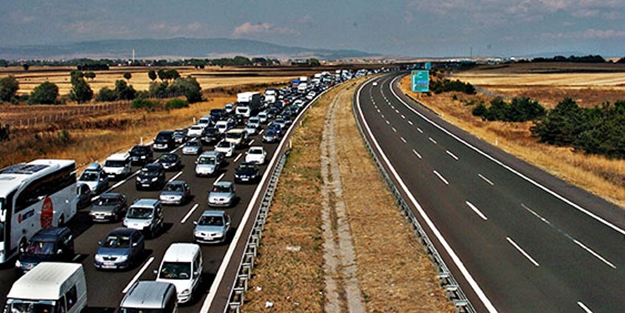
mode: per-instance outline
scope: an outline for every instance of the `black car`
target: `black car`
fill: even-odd
[[[141,165],[152,162],[153,160],[153,151],[151,146],[147,145],[136,145],[129,152],[132,164],[136,164]]]
[[[90,210],[89,214],[94,222],[118,221],[124,216],[127,209],[127,200],[126,196],[120,193],[103,193],[93,204]]]
[[[163,188],[166,182],[164,166],[160,163],[151,163],[146,165],[141,169],[136,177],[135,184],[137,190],[144,189],[154,189],[159,190]]]
[[[179,170],[182,166],[182,162],[181,158],[178,154],[174,153],[164,153],[158,158],[158,163],[162,164],[164,170]]]
[[[175,143],[174,142],[174,137],[173,139],[174,131],[168,130],[163,130],[158,133],[154,140],[153,145],[153,149],[156,150],[160,151],[169,150],[173,148]]]
[[[234,179],[236,183],[251,182],[249,183],[259,182],[261,178],[260,169],[256,163],[246,162],[242,162],[235,170]]]
[[[281,136],[280,132],[275,129],[268,129],[264,134],[263,133],[262,142],[267,143],[272,143],[279,142],[281,138]]]
[[[221,132],[216,128],[214,127],[205,127],[201,135],[201,140],[202,144],[207,145],[213,145],[222,140],[222,136]]]
[[[74,243],[73,236],[69,228],[65,227],[52,227],[39,230],[33,237],[29,244],[20,254],[15,264],[15,269],[18,275],[22,275],[30,270],[41,262],[69,262],[73,260],[74,256]]]

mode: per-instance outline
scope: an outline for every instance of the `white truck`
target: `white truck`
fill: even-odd
[[[111,178],[116,179],[127,177],[131,172],[131,161],[130,154],[126,152],[127,153],[116,153],[111,155],[105,160],[103,168],[104,172]]]
[[[261,101],[262,95],[258,92],[243,92],[237,94],[237,101],[235,111],[236,114],[244,116],[246,118],[256,114],[260,109],[262,105]]]
[[[276,89],[272,88],[267,88],[264,93],[264,99],[266,103],[273,104],[277,99],[277,93]]]

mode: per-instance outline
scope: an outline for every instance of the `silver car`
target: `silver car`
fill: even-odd
[[[176,180],[167,183],[161,193],[159,197],[162,204],[181,205],[187,202],[191,198],[191,194],[189,185],[184,181],[180,180]]]
[[[196,176],[209,176],[217,173],[220,169],[224,161],[224,156],[221,152],[215,151],[205,151],[199,156],[195,162],[195,172]]]
[[[195,155],[199,154],[202,150],[202,145],[200,141],[196,139],[192,139],[194,140],[187,141],[184,145],[182,149],[182,153],[186,155]]]
[[[229,215],[223,211],[213,210],[205,210],[196,222],[194,221],[195,226],[194,233],[194,238],[197,243],[223,243],[226,241],[231,228],[231,220]]]
[[[236,200],[236,195],[235,186],[232,182],[222,181],[215,182],[209,193],[208,198],[208,205],[211,207],[230,207],[234,205]]]

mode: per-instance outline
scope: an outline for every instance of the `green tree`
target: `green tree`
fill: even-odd
[[[28,99],[28,104],[55,104],[57,98],[59,94],[59,89],[57,85],[53,83],[48,82],[44,82],[34,88],[30,95]]]
[[[19,89],[19,83],[12,74],[8,76],[0,79],[0,101],[5,102],[10,102],[15,98],[16,94]]]
[[[123,76],[128,82],[131,79],[132,75],[130,72],[125,72],[123,75]]]
[[[95,99],[96,101],[103,102],[109,102],[117,100],[117,95],[115,91],[107,87],[102,87],[104,88],[101,88]]]
[[[126,81],[122,80],[117,80],[115,83],[115,90],[114,90],[118,100],[131,100],[135,98],[136,91],[134,89],[131,85],[128,85]]]
[[[202,99],[201,87],[195,78],[189,76],[186,78],[181,78],[175,79],[173,83],[167,88],[169,94],[174,97],[184,95],[189,103],[193,103],[201,101]]]
[[[72,87],[69,94],[69,98],[71,101],[75,101],[80,104],[80,103],[84,103],[90,101],[93,97],[93,92],[91,88],[83,77],[72,79]]]
[[[22,64],[24,71],[28,71],[30,67],[30,65],[26,63],[25,63],[23,64]]]
[[[157,76],[156,72],[153,70],[149,70],[148,72],[148,76],[149,78],[152,82],[156,80]]]
[[[95,79],[96,75],[94,72],[90,71],[85,73],[84,72],[84,77],[90,79],[92,82]]]
[[[541,142],[561,146],[572,146],[579,134],[583,132],[586,126],[586,118],[584,110],[571,98],[567,98],[556,105],[556,107],[548,112],[543,118],[535,122],[534,126],[530,128],[533,136],[538,137]]]

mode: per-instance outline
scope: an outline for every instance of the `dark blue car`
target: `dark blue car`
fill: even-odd
[[[143,234],[138,230],[121,227],[113,230],[99,244],[100,246],[94,258],[94,264],[97,269],[124,269],[132,267],[143,256],[145,247],[145,240]]]

